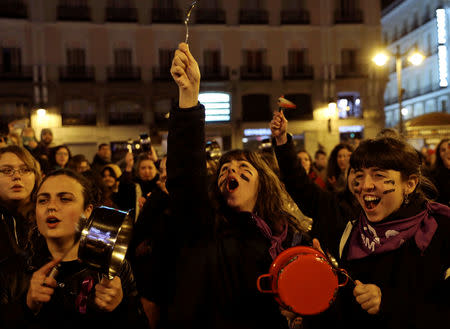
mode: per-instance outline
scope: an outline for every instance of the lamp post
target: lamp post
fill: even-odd
[[[402,107],[402,101],[404,92],[402,86],[402,59],[405,55],[410,54],[408,61],[412,64],[416,66],[421,64],[424,58],[424,56],[416,50],[411,51],[411,49],[409,49],[403,53],[400,52],[400,48],[397,44],[396,52],[392,55],[395,59],[396,70],[397,84],[397,97],[398,101],[399,121],[399,131],[400,135],[404,135],[404,129]],[[390,57],[383,52],[378,54],[372,59],[376,65],[381,66],[385,65],[389,58]]]

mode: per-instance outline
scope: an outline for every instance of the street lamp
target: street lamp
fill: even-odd
[[[402,59],[405,55],[409,55],[408,60],[411,64],[416,66],[421,64],[425,57],[419,52],[415,49],[413,50],[409,49],[403,53],[400,52],[400,48],[397,44],[397,46],[395,54],[387,54],[387,52],[382,52],[375,55],[372,60],[376,65],[381,66],[385,65],[389,59],[389,55],[395,57],[396,63],[397,89],[398,99],[399,121],[399,132],[402,136],[404,132],[403,121],[402,105],[403,93],[404,91],[402,87]]]

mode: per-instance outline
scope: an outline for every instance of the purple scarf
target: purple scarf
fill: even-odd
[[[361,214],[357,225],[353,230],[351,234],[349,246],[348,260],[359,259],[375,254],[379,254],[399,248],[409,238],[414,237],[417,246],[422,252],[428,247],[437,228],[437,223],[433,215],[438,214],[450,219],[450,208],[444,205],[433,202],[427,202],[425,210],[412,217],[383,223],[370,223],[367,219],[364,213]]]
[[[279,236],[273,236],[272,231],[265,221],[256,215],[252,213],[252,218],[254,219],[256,224],[266,238],[267,237],[271,242],[271,247],[269,248],[269,252],[272,258],[272,260],[276,258],[278,254],[282,252],[284,249],[282,246],[283,241],[285,240],[287,235],[288,227],[287,223],[285,223],[284,228],[282,232]]]

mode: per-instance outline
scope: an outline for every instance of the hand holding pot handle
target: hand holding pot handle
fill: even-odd
[[[356,285],[353,291],[356,301],[362,306],[360,307],[370,314],[376,314],[380,311],[381,298],[382,294],[380,288],[374,284],[364,284],[360,281],[356,279]]]
[[[57,284],[56,280],[52,277],[48,276],[49,272],[51,272],[53,268],[57,266],[62,259],[54,259],[48,263],[43,266],[35,272],[33,274],[30,281],[30,285],[27,292],[26,303],[29,309],[34,313],[38,313],[42,307],[42,303],[49,302]]]
[[[95,289],[95,302],[98,307],[103,310],[108,312],[112,312],[121,302],[123,298],[123,292],[120,277],[116,276],[111,280],[105,277],[103,277],[100,283],[96,284]]]

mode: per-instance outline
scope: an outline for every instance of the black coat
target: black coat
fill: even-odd
[[[249,213],[225,213],[227,221],[218,227],[214,225],[216,213],[212,209],[208,198],[204,128],[205,122],[203,105],[188,109],[176,109],[171,112],[169,128],[167,170],[168,168],[168,187],[173,221],[171,227],[171,244],[179,245],[178,250],[167,255],[172,269],[169,273],[167,306],[167,328],[247,328],[263,329],[287,328],[287,321],[280,313],[279,307],[272,295],[259,293],[256,283],[258,276],[268,272],[272,260],[269,253],[270,241],[260,232]],[[289,232],[290,236],[285,241],[285,248],[289,247],[293,232]]]
[[[353,296],[354,285],[350,283],[338,292],[336,301],[330,309],[317,316],[304,317],[305,328],[415,328],[449,328],[450,310],[450,268],[450,208],[447,216],[435,216],[438,226],[430,244],[422,254],[412,237],[396,250],[351,261],[347,261],[348,241],[343,240],[344,246],[341,256],[338,251],[345,227],[350,222],[356,223],[360,209],[357,205],[352,208],[352,199],[344,194],[331,194],[322,190],[309,180],[295,155],[292,143],[289,142],[275,149],[282,176],[288,191],[304,213],[312,217],[315,222],[313,227],[317,236],[324,240],[323,246],[334,251],[341,267],[346,269],[353,278],[366,284],[370,283],[375,284],[381,289],[382,299],[379,315],[371,315],[362,309]],[[416,197],[408,206],[404,206],[384,220],[393,221],[397,219],[408,218],[422,211],[426,201]]]
[[[113,312],[105,312],[98,309],[94,302],[95,292],[95,284],[101,280],[101,274],[89,268],[79,261],[63,262],[56,279],[59,284],[51,298],[50,302],[44,303],[39,313],[35,315],[28,308],[26,304],[26,297],[31,277],[34,272],[51,260],[47,247],[41,247],[36,255],[28,258],[18,256],[3,264],[0,271],[0,328],[89,328],[93,327],[120,328],[148,328],[148,323],[138,296],[131,268],[127,262],[124,263],[118,275],[121,280],[123,295],[123,300]],[[80,313],[75,301],[83,288],[83,282],[89,278],[93,279],[93,286],[87,294],[87,311],[84,315]]]

